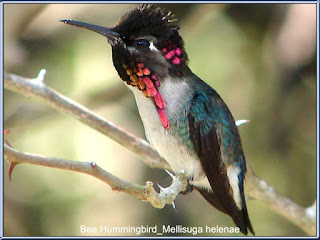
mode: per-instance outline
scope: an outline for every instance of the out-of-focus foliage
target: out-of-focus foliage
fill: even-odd
[[[316,4],[286,4],[234,4],[230,5],[212,4],[157,4],[176,13],[189,56],[191,69],[200,77],[216,89],[227,103],[236,119],[251,119],[250,123],[239,127],[247,160],[258,176],[273,185],[279,192],[305,207],[314,203],[316,192]],[[144,137],[143,129],[132,94],[120,80],[112,64],[110,47],[102,36],[63,24],[57,20],[69,18],[105,26],[114,26],[121,15],[135,5],[125,4],[4,4],[4,66],[6,71],[32,78],[43,68],[47,69],[46,84],[139,136]],[[80,226],[158,226],[159,232],[163,225],[203,226],[234,226],[230,218],[212,208],[197,192],[178,197],[175,210],[170,206],[159,210],[130,196],[112,191],[108,186],[89,176],[53,169],[24,165],[17,165],[10,183],[7,175],[9,164],[5,160],[4,169],[4,236],[83,236],[114,235],[97,233],[80,233]],[[83,161],[93,161],[112,173],[128,181],[144,184],[148,179],[166,186],[171,179],[163,170],[151,169],[146,166],[129,151],[102,135],[75,120],[50,108],[46,105],[5,90],[4,95],[4,128],[12,130],[5,138],[19,150],[50,156]],[[252,223],[257,236],[281,236],[306,235],[301,230],[259,202],[248,200],[248,208]]]

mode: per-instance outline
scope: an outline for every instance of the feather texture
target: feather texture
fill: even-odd
[[[233,163],[234,159],[244,159],[244,156],[235,156],[233,160],[224,161],[222,149],[228,149],[234,147],[233,142],[228,133],[232,128],[236,128],[235,124],[225,121],[226,125],[225,127],[221,119],[232,118],[231,114],[228,109],[219,96],[215,91],[210,91],[214,96],[209,96],[202,92],[195,93],[191,103],[188,117],[189,125],[190,138],[194,146],[194,148],[201,162],[202,167],[206,174],[212,189],[208,189],[197,187],[197,189],[206,200],[217,209],[231,216],[235,223],[240,229],[242,233],[247,234],[247,227],[254,234],[248,215],[244,196],[243,181],[243,176],[246,172],[241,172],[238,161]],[[230,169],[228,166],[230,163],[236,165]],[[221,107],[213,109],[217,104]],[[234,154],[227,155],[234,157]],[[223,146],[221,149],[221,143]],[[231,178],[232,184],[230,182]]]

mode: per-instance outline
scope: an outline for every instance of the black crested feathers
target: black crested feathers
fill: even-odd
[[[176,20],[170,12],[164,11],[157,7],[152,4],[142,4],[124,14],[119,20],[117,26],[113,29],[119,33],[124,40],[135,37],[146,35],[151,35],[159,39],[168,39],[175,32],[179,29],[179,25],[171,24]]]
[[[116,26],[112,30],[120,34],[121,41],[119,46],[113,46],[113,57],[114,65],[122,79],[126,81],[129,80],[122,66],[124,64],[128,65],[127,61],[133,59],[134,61],[138,58],[153,72],[157,73],[159,76],[159,80],[165,78],[168,73],[174,76],[180,77],[184,75],[190,74],[190,70],[187,66],[188,60],[188,56],[184,48],[184,42],[178,32],[179,26],[173,23],[176,21],[172,13],[161,9],[152,4],[142,4],[124,14],[119,20]],[[153,44],[165,55],[161,50],[165,48],[168,51],[178,48],[182,51],[180,56],[181,60],[181,64],[173,64],[171,59],[164,59],[169,62],[169,65],[165,65],[163,60],[154,58],[154,56],[160,56],[160,54],[156,55],[148,51],[143,51],[130,52],[125,49],[121,49],[123,42],[128,47],[135,47],[135,41],[139,38],[150,37],[148,36],[155,37]]]

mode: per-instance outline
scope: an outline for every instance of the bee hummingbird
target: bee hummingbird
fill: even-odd
[[[177,173],[187,169],[189,182],[189,191],[195,188],[212,206],[231,217],[242,233],[247,235],[248,231],[255,234],[249,219],[244,192],[244,182],[246,170],[246,162],[238,129],[230,110],[217,92],[193,73],[188,66],[188,56],[184,48],[184,42],[178,32],[179,26],[174,24],[175,20],[170,12],[163,11],[151,4],[143,4],[129,11],[122,16],[115,27],[108,28],[71,20],[60,20],[67,24],[91,30],[105,36],[112,48],[113,63],[120,77],[134,93],[139,112],[145,129],[146,137],[163,158],[169,163],[173,171]]]

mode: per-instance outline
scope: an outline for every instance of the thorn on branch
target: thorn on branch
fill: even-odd
[[[89,165],[93,168],[94,168],[98,165],[93,161],[89,161]]]
[[[12,162],[10,162],[9,173],[9,179],[11,182],[11,178],[13,170],[16,165],[18,165],[18,163]]]
[[[244,120],[239,120],[235,121],[236,126],[238,126],[238,127],[243,124],[250,122],[250,120],[242,119]]]
[[[33,81],[38,83],[40,85],[44,85],[44,79],[46,72],[46,71],[47,70],[44,69],[40,70],[40,71],[37,77],[31,80],[33,80]]]
[[[165,169],[165,170],[169,176],[173,179],[176,177],[169,171]]]
[[[8,171],[9,179],[11,182],[11,178],[14,167],[19,163],[13,162],[12,162],[8,159],[6,159],[10,162],[9,173]],[[12,147],[8,142],[7,140],[4,140],[4,144],[5,144],[10,147],[12,148]],[[11,130],[4,130],[4,135],[8,134],[10,131]]]
[[[159,187],[160,191],[164,189],[161,185],[157,183],[158,187]]]
[[[318,201],[316,201],[309,207],[305,209],[307,210],[305,210],[307,215],[308,215],[310,219],[316,219],[316,202]]]

